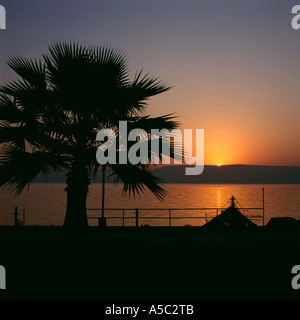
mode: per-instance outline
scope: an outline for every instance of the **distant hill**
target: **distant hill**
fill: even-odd
[[[204,171],[201,175],[195,176],[185,176],[185,168],[188,166],[182,165],[166,166],[151,170],[156,176],[164,180],[165,183],[187,183],[220,184],[300,184],[300,166],[269,166],[247,165],[235,165],[213,166],[209,165],[205,166]],[[42,175],[38,176],[35,182],[43,182],[56,183],[65,182],[65,174],[57,175],[53,174],[49,176],[47,181]],[[91,181],[94,182],[101,182],[101,176]],[[107,177],[106,182],[113,182],[113,178]]]
[[[228,184],[289,184],[300,184],[300,166],[269,166],[247,165],[234,165],[214,166],[208,165],[204,167],[204,171],[201,175],[195,176],[185,176],[185,166],[171,166],[154,169],[153,172],[158,177],[163,179],[168,183],[197,183]]]

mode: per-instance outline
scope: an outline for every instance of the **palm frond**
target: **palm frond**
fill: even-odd
[[[115,165],[109,165],[113,172],[111,175],[112,176],[116,175],[114,182],[116,183],[120,180],[124,183],[123,189],[123,193],[135,197],[135,196],[145,192],[146,188],[150,190],[159,200],[163,199],[165,195],[165,190],[162,185],[162,180],[152,174],[150,171],[138,166],[135,166],[130,164],[124,165],[117,164]]]
[[[10,189],[16,192],[16,194],[20,194],[23,189],[32,182],[39,172],[46,175],[53,171],[56,173],[63,172],[67,169],[69,169],[68,157],[51,153],[37,152],[31,153],[12,147],[5,147],[0,156],[0,186],[9,186]]]
[[[90,48],[90,51],[96,63],[101,66],[108,66],[115,71],[115,76],[119,84],[124,85],[128,83],[129,79],[129,71],[127,59],[124,52],[120,50],[115,50],[108,47],[103,46],[99,46],[94,48]]]
[[[149,76],[149,74],[142,75],[142,70],[138,73],[137,73],[132,83],[131,88],[134,91],[138,94],[139,92],[142,98],[143,96],[143,100],[147,99],[152,96],[168,91],[171,87],[165,84],[157,77],[153,77]]]
[[[13,97],[14,104],[22,111],[22,117],[24,116],[28,117],[28,116],[32,117],[32,115],[36,118],[42,113],[52,101],[51,93],[49,91],[45,90],[36,89],[33,85],[26,80],[22,79],[23,80],[19,80],[11,82],[5,85],[0,87],[0,92],[8,97]]]
[[[5,143],[10,143],[16,146],[21,149],[25,149],[25,141],[28,131],[24,126],[15,127],[8,125],[4,123],[0,123],[0,144]]]
[[[82,60],[86,62],[88,62],[90,58],[89,51],[86,47],[77,43],[72,43],[56,42],[48,47],[48,48],[50,55],[44,55],[44,57],[45,61],[49,63],[50,61],[50,65],[55,67],[59,69],[61,65],[65,63],[65,61],[75,61]]]
[[[0,93],[0,120],[3,120],[10,123],[17,123],[21,122],[25,120],[23,115],[22,112],[10,98],[2,93]]]
[[[150,133],[152,129],[159,129],[157,130],[165,129],[170,130],[177,129],[180,127],[180,123],[175,119],[179,118],[173,114],[175,113],[170,113],[172,114],[168,114],[156,117],[145,116],[141,117],[132,117],[128,118],[128,130],[137,129],[135,128],[140,128],[144,130],[149,133]]]
[[[167,156],[171,159],[177,159],[181,158],[182,153],[181,146],[177,145],[174,138],[172,134],[172,130],[180,128],[180,122],[176,121],[177,117],[173,114],[168,114],[158,117],[151,118],[150,116],[131,118],[131,121],[128,121],[128,131],[135,129],[139,129],[143,130],[147,132],[149,141],[148,148],[149,153],[148,155],[149,161],[153,157],[157,158],[161,161],[163,156]],[[155,136],[151,133],[153,129],[161,130],[163,129],[167,129],[164,139],[160,136]],[[168,151],[166,154],[162,146],[166,139],[169,140],[169,146]],[[151,146],[150,140],[153,140],[153,145],[158,144],[159,151],[152,149]]]
[[[29,59],[22,57],[12,57],[8,59],[8,64],[20,77],[28,82],[37,89],[46,89],[45,71],[45,67],[42,63],[41,60],[37,60]]]
[[[130,85],[126,89],[126,102],[128,106],[130,106],[131,111],[133,115],[137,116],[145,112],[145,109],[147,105],[147,100],[151,97],[167,91],[172,88],[165,84],[156,77],[150,77],[149,74],[143,75],[141,70],[140,72],[136,74],[134,79]]]

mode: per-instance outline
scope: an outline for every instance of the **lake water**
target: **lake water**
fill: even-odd
[[[147,192],[135,200],[122,196],[122,185],[106,184],[106,199],[105,204],[106,208],[158,208],[162,209],[177,208],[182,208],[186,209],[171,212],[173,218],[178,217],[211,217],[216,214],[216,210],[202,210],[190,211],[186,208],[219,208],[224,206],[233,194],[243,207],[262,208],[262,188],[265,188],[265,224],[271,217],[284,216],[289,216],[300,219],[300,185],[208,185],[186,184],[172,184],[166,185],[167,193],[165,200],[161,202],[154,197],[151,193]],[[14,207],[18,206],[20,214],[19,218],[22,219],[22,210],[25,210],[26,225],[63,225],[66,203],[66,192],[64,192],[65,184],[46,184],[36,183],[31,185],[29,190],[25,190],[18,198],[4,189],[0,189],[0,225],[12,225],[14,221],[13,211]],[[160,225],[169,225],[169,219],[150,219],[144,218],[151,216],[167,218],[170,210],[145,211],[140,209],[140,217],[139,224]],[[101,208],[101,184],[91,184],[87,204],[87,208]],[[194,218],[186,219],[172,219],[172,225],[200,225],[205,223],[205,219]],[[124,215],[131,219],[125,219],[125,225],[135,225],[134,210],[127,210]],[[105,212],[106,217],[122,216],[123,212],[115,210]],[[107,225],[122,225],[123,219],[107,219]],[[88,217],[100,217],[101,210],[88,211]],[[262,210],[252,210],[249,214],[262,215]],[[97,225],[97,219],[90,218],[89,225]],[[261,224],[262,220],[257,220],[256,223]]]

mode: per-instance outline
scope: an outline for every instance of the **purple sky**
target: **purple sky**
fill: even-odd
[[[300,132],[299,128],[300,110],[300,31],[292,30],[291,23],[293,5],[300,4],[300,1],[278,0],[159,0],[138,0],[117,1],[87,0],[81,1],[59,0],[10,0],[1,2],[7,9],[7,30],[0,30],[0,83],[16,78],[8,68],[5,62],[8,56],[17,55],[32,57],[40,57],[42,53],[47,51],[48,44],[58,40],[78,41],[84,44],[107,45],[124,50],[128,57],[132,73],[142,68],[151,74],[159,76],[174,88],[170,91],[151,100],[149,104],[149,113],[157,115],[176,111],[184,128],[199,128],[205,130],[205,164],[226,164],[233,163],[287,165],[300,165]]]

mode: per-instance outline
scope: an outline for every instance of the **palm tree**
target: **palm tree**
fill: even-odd
[[[149,134],[151,128],[159,129],[164,128],[171,130],[178,127],[178,123],[171,114],[154,118],[145,114],[148,98],[164,92],[170,89],[156,78],[138,72],[134,79],[130,80],[127,61],[123,53],[106,47],[88,47],[76,44],[56,43],[48,47],[50,51],[39,60],[15,57],[9,59],[8,64],[19,76],[18,80],[6,84],[0,87],[0,144],[3,144],[0,160],[0,186],[7,186],[18,195],[41,173],[46,176],[52,172],[66,172],[66,181],[67,203],[64,227],[68,234],[79,237],[87,233],[86,199],[91,176],[95,176],[100,168],[103,174],[108,170],[115,178],[115,182],[122,180],[124,194],[128,193],[134,196],[147,188],[159,199],[163,199],[165,191],[160,180],[150,172],[148,164],[118,164],[100,166],[96,160],[96,152],[101,143],[96,141],[96,134],[99,129],[112,128],[118,136],[118,125],[120,120],[127,121],[130,128],[142,128]],[[149,157],[152,152],[149,147]]]

